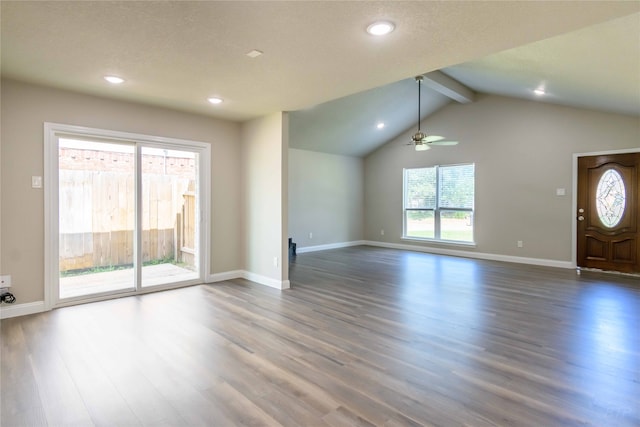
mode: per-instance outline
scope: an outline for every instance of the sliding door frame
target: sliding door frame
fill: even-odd
[[[211,227],[210,191],[211,185],[211,148],[209,143],[180,139],[70,125],[44,122],[44,131],[44,269],[45,289],[44,302],[46,311],[56,307],[115,298],[116,295],[98,295],[80,299],[59,300],[59,234],[58,141],[59,137],[80,138],[94,138],[98,140],[131,144],[135,145],[136,161],[136,233],[134,237],[136,264],[136,290],[117,293],[117,297],[133,295],[193,285],[197,283],[205,283],[210,269]],[[198,168],[199,226],[199,251],[198,255],[199,275],[197,279],[180,283],[145,287],[141,287],[141,275],[142,271],[140,245],[141,225],[141,199],[139,195],[141,190],[140,153],[141,147],[149,147],[176,150],[192,151],[198,154],[199,164]]]

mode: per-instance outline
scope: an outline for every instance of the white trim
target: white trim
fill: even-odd
[[[366,245],[368,241],[361,240],[355,241],[335,243],[314,246],[310,246],[299,248],[297,248],[296,253],[301,254],[311,252],[348,247],[355,246]]]
[[[209,274],[206,279],[206,283],[213,283],[230,280],[240,278],[244,278],[244,270],[234,270],[225,272]]]
[[[208,274],[205,283],[213,283],[242,278],[263,285],[278,289],[290,289],[290,280],[281,281],[264,276],[242,270],[233,270],[225,272]],[[45,301],[37,301],[28,303],[5,305],[0,306],[0,319],[4,319],[49,311],[52,308],[47,308]],[[132,292],[116,296],[121,297],[142,295],[156,291],[156,289],[145,292],[139,293]],[[164,291],[182,288],[188,286],[194,286],[198,284],[187,284],[189,285],[157,289],[157,291]],[[62,307],[88,302],[85,299],[81,301],[74,301],[59,306]],[[94,302],[113,299],[113,295],[108,297],[96,298],[90,302]],[[365,244],[361,242],[357,244]]]
[[[611,275],[623,276],[630,277],[635,277],[640,278],[640,273],[629,273],[610,270],[605,270],[593,268],[578,267],[577,270],[579,274],[580,271],[584,271],[600,273]]]
[[[278,289],[290,289],[290,280],[281,281],[261,275],[243,270],[234,270],[225,272],[209,274],[206,283],[213,283],[242,278],[259,284]]]
[[[290,281],[286,280],[282,281],[265,276],[250,272],[243,271],[243,278],[250,281],[263,285],[281,290],[290,288]]]
[[[402,236],[401,240],[411,241],[417,243],[434,243],[440,245],[445,245],[459,247],[475,247],[477,246],[475,242],[456,241],[450,240],[442,240],[423,238],[410,237]]]
[[[4,305],[0,307],[0,319],[3,319],[21,316],[39,313],[47,311],[44,301],[34,301],[36,302],[24,303],[22,304]]]
[[[572,161],[572,187],[573,191],[572,198],[572,209],[571,213],[572,223],[572,235],[571,260],[572,268],[577,268],[577,223],[575,219],[575,214],[578,208],[577,204],[578,166],[578,158],[583,157],[621,154],[636,153],[640,152],[640,147],[636,148],[615,150],[581,153],[574,153]]]
[[[55,124],[44,122],[44,181],[43,185],[44,195],[44,301],[46,310],[51,310],[54,305],[54,289],[58,289],[58,269],[56,266],[59,248],[58,247],[58,235],[59,231],[58,216],[58,198],[54,193],[58,188],[57,179],[58,181],[58,147],[56,142],[56,129]]]
[[[535,265],[562,268],[574,268],[570,261],[564,261],[536,258],[532,258],[495,254],[466,251],[448,249],[432,247],[421,246],[402,244],[391,243],[375,241],[366,241],[362,244],[378,247],[415,251],[444,255],[507,262]]]

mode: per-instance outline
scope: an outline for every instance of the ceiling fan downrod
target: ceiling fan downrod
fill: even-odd
[[[427,145],[423,144],[423,140],[427,136],[421,130],[421,84],[423,79],[423,75],[419,75],[414,78],[418,84],[418,131],[412,136],[412,140],[416,146],[416,151],[422,151],[428,149]]]

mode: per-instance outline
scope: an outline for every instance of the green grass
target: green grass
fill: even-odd
[[[89,268],[72,270],[60,271],[60,277],[69,277],[94,274],[113,271],[129,269],[133,267],[133,264],[128,264],[126,265],[121,265],[113,266],[115,265],[93,267]]]
[[[82,275],[87,275],[113,271],[129,269],[133,268],[133,264],[123,264],[121,265],[99,266],[82,269],[70,270],[60,272],[60,277],[70,277]],[[186,265],[184,262],[177,263],[172,257],[170,258],[157,259],[143,262],[143,266],[149,266],[170,263],[182,267]]]

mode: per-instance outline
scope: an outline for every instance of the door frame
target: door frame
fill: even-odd
[[[572,209],[571,213],[572,225],[572,248],[571,263],[572,267],[578,269],[577,262],[577,230],[576,213],[578,208],[577,203],[578,181],[578,158],[585,157],[605,155],[625,154],[634,153],[640,153],[640,147],[628,149],[612,150],[594,152],[580,153],[573,153],[572,174]]]
[[[96,138],[114,141],[123,141],[136,144],[136,154],[140,144],[171,149],[187,149],[198,153],[201,158],[198,177],[199,181],[200,213],[199,211],[200,231],[199,236],[200,242],[199,255],[200,275],[197,281],[205,284],[210,271],[211,225],[211,144],[205,142],[157,136],[55,123],[45,122],[44,129],[44,309],[49,310],[58,307],[115,298],[113,295],[100,295],[79,300],[66,301],[60,302],[54,291],[58,289],[58,243],[58,183],[58,148],[57,139],[61,136],[70,136],[89,135]],[[160,285],[136,291],[118,293],[117,297],[134,295],[194,285],[188,281],[187,283]]]

